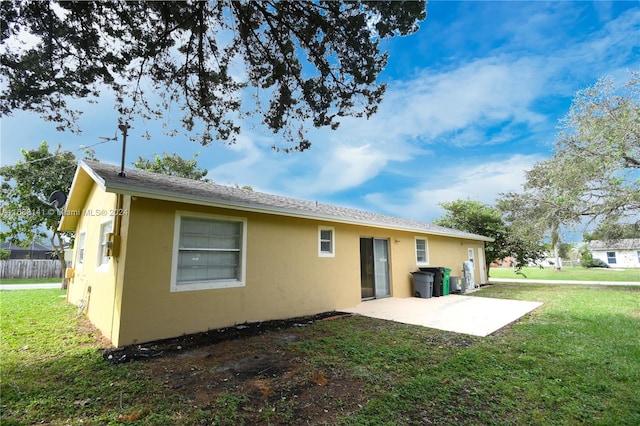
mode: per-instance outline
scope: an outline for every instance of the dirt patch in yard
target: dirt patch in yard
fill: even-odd
[[[211,424],[336,424],[338,418],[350,415],[364,407],[365,384],[345,369],[311,365],[293,346],[306,338],[307,326],[317,321],[338,320],[347,314],[333,312],[311,317],[251,324],[155,342],[142,346],[133,346],[104,352],[105,360],[116,363],[134,360],[146,360],[150,375],[162,383],[168,393],[178,393],[188,400],[190,405],[206,413]]]

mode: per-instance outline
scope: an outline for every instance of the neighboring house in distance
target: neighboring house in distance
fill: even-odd
[[[423,266],[449,267],[453,276],[462,276],[463,261],[475,259],[474,279],[476,285],[486,282],[484,243],[490,238],[428,224],[367,212],[136,170],[126,170],[126,177],[119,176],[119,167],[103,163],[85,161],[77,169],[60,226],[60,230],[75,231],[75,250],[66,299],[82,308],[90,319],[116,347],[251,322],[296,317],[352,307],[364,300],[382,297],[412,297],[412,272]]]
[[[28,247],[19,246],[8,242],[4,242],[0,244],[0,248],[4,250],[10,251],[9,259],[20,259],[43,260],[50,260],[55,258],[53,249],[37,242],[31,242]]]
[[[589,248],[594,259],[600,259],[612,267],[623,268],[640,268],[640,239],[623,239],[619,240],[606,241],[602,240],[594,240],[589,242]]]

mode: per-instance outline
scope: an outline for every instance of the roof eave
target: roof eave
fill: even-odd
[[[200,197],[192,195],[186,197],[182,197],[170,191],[165,191],[157,190],[151,191],[146,188],[139,188],[126,184],[122,184],[112,181],[106,182],[103,180],[101,185],[106,192],[118,193],[145,198],[149,198],[175,202],[222,208],[260,213],[273,214],[284,216],[317,220],[325,220],[338,223],[357,225],[362,225],[384,229],[391,229],[424,234],[444,236],[455,238],[476,240],[488,242],[494,241],[492,238],[470,234],[460,234],[415,228],[396,225],[376,223],[371,221],[342,218],[330,215],[306,213],[295,210],[270,206],[268,207],[261,207],[254,204],[235,202],[225,202],[213,201],[205,197]]]

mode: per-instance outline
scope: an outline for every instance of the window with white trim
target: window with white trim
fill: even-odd
[[[107,255],[107,248],[108,236],[113,230],[113,220],[108,220],[110,221],[105,222],[100,225],[100,235],[98,253],[98,259],[97,261],[98,267],[104,267],[108,266],[109,258]]]
[[[471,248],[469,248],[468,251],[468,260],[472,262],[474,262],[474,250]]]
[[[84,264],[85,249],[86,239],[86,232],[82,231],[79,235],[75,243],[77,248],[76,250],[77,254],[77,258],[76,265],[78,267],[82,267]]]
[[[429,264],[428,241],[426,238],[420,238],[416,237],[415,240],[416,264],[421,265],[425,265]]]
[[[174,231],[174,245],[172,267],[171,291],[184,291],[245,286],[246,219],[242,218],[181,212],[177,212]]]
[[[616,252],[614,251],[608,251],[610,252],[606,252],[607,258],[607,263],[610,264],[616,264]]]
[[[334,227],[323,226],[319,226],[318,231],[318,255],[321,257],[335,257],[335,231]]]

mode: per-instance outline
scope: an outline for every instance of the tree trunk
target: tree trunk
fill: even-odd
[[[555,223],[551,231],[551,242],[553,247],[554,255],[555,262],[554,267],[555,270],[561,270],[562,268],[561,260],[559,252],[560,252],[560,246],[559,225]]]
[[[555,264],[554,266],[556,270],[560,270],[562,269],[562,265],[561,260],[559,253],[559,243],[556,241],[553,248],[554,250]]]

